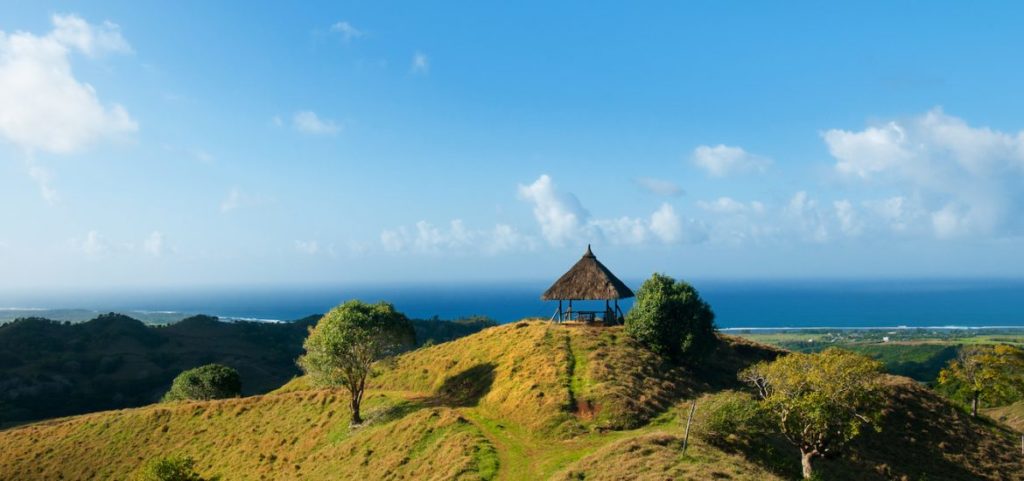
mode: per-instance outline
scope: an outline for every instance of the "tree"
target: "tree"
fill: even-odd
[[[192,458],[183,456],[169,456],[160,458],[154,459],[145,464],[136,477],[136,481],[216,481],[220,479],[219,476],[208,478],[204,478],[194,471],[195,466],[195,462]]]
[[[772,362],[761,362],[741,372],[740,378],[754,386],[761,401],[761,408],[767,416],[766,421],[800,450],[803,476],[806,480],[813,476],[813,460],[818,457],[827,457],[838,453],[845,444],[857,436],[865,426],[876,426],[882,414],[882,397],[880,386],[882,364],[874,360],[847,351],[831,348],[816,354],[791,353]]]
[[[980,403],[984,398],[991,405],[1008,404],[1020,397],[1024,388],[1024,350],[1010,345],[984,345],[964,347],[959,350],[956,358],[950,360],[948,366],[939,372],[939,384],[946,392],[954,397],[965,398],[970,403],[972,416],[977,416]]]
[[[351,300],[331,310],[312,328],[304,344],[307,353],[299,358],[298,363],[316,385],[327,386],[342,386],[348,389],[351,395],[352,424],[361,424],[360,407],[368,378],[371,374],[375,364],[388,358],[415,344],[415,333],[411,322],[402,314],[396,311],[391,304],[383,302],[371,305],[357,300]]]
[[[171,387],[162,399],[166,401],[193,400],[205,400],[229,398],[239,396],[241,391],[241,383],[239,373],[233,368],[218,364],[209,364],[182,372],[173,381]]]
[[[694,361],[709,353],[717,341],[714,324],[714,314],[709,305],[703,301],[695,288],[684,281],[677,281],[666,275],[656,273],[642,284],[636,295],[636,301],[626,317],[625,322],[626,333],[652,350],[676,359]]]

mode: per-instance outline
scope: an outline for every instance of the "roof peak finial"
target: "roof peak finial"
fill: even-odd
[[[591,245],[588,243],[586,252],[584,255],[584,257],[596,257],[593,253],[591,249]]]

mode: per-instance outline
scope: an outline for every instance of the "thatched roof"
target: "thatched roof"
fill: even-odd
[[[588,245],[586,253],[573,267],[560,278],[541,296],[541,300],[602,300],[626,298],[634,297],[634,293],[606,267],[598,261]]]

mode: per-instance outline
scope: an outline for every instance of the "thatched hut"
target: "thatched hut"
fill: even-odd
[[[585,253],[579,261],[563,275],[541,296],[541,300],[557,300],[559,304],[557,310],[550,320],[560,321],[575,320],[589,323],[602,320],[607,324],[617,324],[622,322],[623,314],[617,300],[634,297],[634,292],[597,259],[588,245]],[[580,301],[605,300],[605,312],[573,309],[573,300]],[[568,311],[563,311],[563,301],[568,301]],[[614,300],[614,306],[609,302]],[[604,316],[599,318],[599,313]]]

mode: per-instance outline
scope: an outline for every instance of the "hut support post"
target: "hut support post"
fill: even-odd
[[[558,313],[558,319],[559,323],[563,322],[563,317],[562,300],[559,300]]]
[[[620,308],[618,303],[618,299],[615,299],[614,303],[615,311],[618,317],[617,321],[620,323],[622,322],[624,316]]]
[[[567,315],[567,320],[571,321],[572,319],[572,313],[573,309],[572,304],[572,299],[569,299]]]

